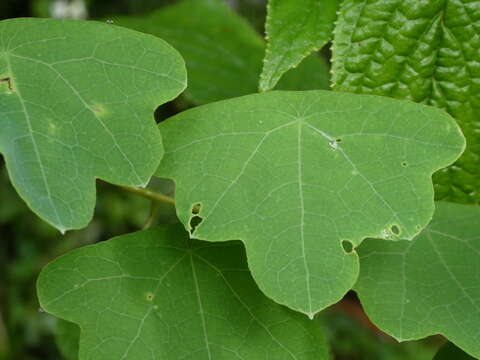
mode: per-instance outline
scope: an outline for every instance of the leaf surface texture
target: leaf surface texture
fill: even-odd
[[[249,273],[242,245],[238,242],[214,244],[189,239],[188,234],[178,225],[121,236],[99,244],[75,250],[49,264],[42,272],[38,281],[38,292],[41,305],[48,312],[78,324],[81,329],[80,360],[116,360],[181,359],[202,360],[229,359],[325,360],[329,358],[327,347],[318,323],[309,321],[305,317],[271,301],[259,291]]]
[[[49,19],[14,19],[0,22],[0,153],[3,153],[11,180],[20,195],[36,214],[62,231],[85,226],[91,219],[95,201],[95,177],[116,184],[142,186],[146,184],[158,165],[163,153],[161,137],[153,118],[153,111],[156,106],[177,96],[186,86],[186,74],[183,59],[175,50],[163,41],[150,36],[119,27],[94,22],[64,21]]]
[[[470,354],[480,358],[479,324],[480,320],[480,289],[479,285],[480,269],[480,210],[477,206],[437,202],[434,218],[427,228],[412,241],[387,242],[370,239],[366,240],[359,249],[361,270],[358,282],[355,286],[365,310],[372,321],[384,331],[400,340],[418,339],[435,334],[441,334]]]
[[[358,259],[355,252],[348,253],[341,247],[344,240],[356,246],[366,237],[397,237],[412,239],[430,220],[434,209],[431,176],[433,172],[457,159],[464,147],[464,139],[455,121],[441,110],[412,103],[374,96],[365,96],[325,91],[295,92],[278,91],[251,95],[210,104],[188,110],[161,123],[160,128],[165,137],[166,154],[157,172],[158,176],[172,178],[176,184],[177,214],[194,238],[211,241],[242,240],[246,245],[250,268],[261,289],[274,300],[312,316],[325,307],[339,300],[354,283],[358,273]],[[203,220],[194,229],[190,221]],[[397,227],[397,234],[391,231],[392,225]]]
[[[342,4],[338,24],[335,29],[333,52],[333,86],[336,90],[367,94],[384,95],[409,100],[439,107],[449,112],[459,123],[467,139],[467,150],[455,165],[435,175],[436,198],[468,203],[480,203],[480,94],[480,0],[433,0],[429,1],[407,0],[345,0]]]
[[[266,35],[268,40],[264,64],[260,79],[260,90],[264,91],[273,89],[284,73],[295,67],[307,56],[314,51],[319,50],[331,39],[339,5],[340,0],[297,0],[293,1],[277,0],[268,0],[268,13],[266,23]]]

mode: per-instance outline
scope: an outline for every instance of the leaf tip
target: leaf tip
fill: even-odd
[[[55,225],[55,226],[57,229],[61,234],[63,237],[66,233],[66,232],[68,229],[62,226]]]

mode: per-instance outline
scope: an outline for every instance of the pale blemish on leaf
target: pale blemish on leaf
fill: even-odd
[[[8,89],[11,93],[13,90],[13,88],[12,81],[10,77],[2,77],[4,78],[0,78],[0,84],[6,84],[8,88]]]

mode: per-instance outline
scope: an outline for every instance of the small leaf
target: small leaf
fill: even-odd
[[[331,39],[337,10],[341,0],[297,0],[293,1],[277,0],[268,0],[268,12],[266,24],[266,33],[268,41],[263,69],[260,79],[260,90],[265,91],[273,89],[284,73],[296,66],[308,55],[314,51],[318,51]]]
[[[212,244],[188,239],[188,234],[177,225],[122,236],[96,245],[75,250],[49,264],[42,272],[38,281],[38,293],[41,305],[48,312],[78,324],[81,329],[80,360],[95,359],[109,360],[132,359],[138,360],[155,359],[289,359],[329,359],[328,350],[318,323],[309,321],[300,315],[272,302],[261,293],[251,279],[241,243]]]
[[[479,326],[480,322],[480,288],[479,284],[480,272],[480,208],[474,206],[437,202],[435,215],[430,225],[413,241],[388,242],[371,239],[365,241],[359,249],[361,273],[355,288],[370,319],[381,329],[399,340],[419,339],[434,334],[441,334],[470,354],[480,358]]]
[[[263,39],[247,21],[234,12],[221,0],[184,0],[175,5],[163,8],[148,16],[115,18],[114,23],[158,36],[166,40],[178,49],[186,61],[189,77],[189,83],[184,95],[195,104],[202,104],[257,92],[265,46]],[[328,65],[314,54],[309,59],[307,64],[303,64],[287,79],[279,84],[277,88],[293,90],[328,89],[329,85]]]
[[[436,355],[433,360],[475,360],[475,359],[464,352],[453,344],[451,343],[447,343],[442,347]]]
[[[480,197],[480,73],[479,60],[480,42],[480,0],[427,1],[409,0],[345,0],[342,5],[334,36],[332,80],[334,89],[342,91],[390,96],[436,106],[446,110],[458,121],[467,139],[467,150],[455,165],[435,175],[436,198],[454,201],[480,203]]]
[[[0,22],[0,121],[2,125],[0,135],[0,151],[3,155],[13,184],[20,195],[39,216],[62,231],[85,226],[91,218],[95,202],[95,178],[100,178],[115,184],[145,186],[158,165],[163,153],[161,138],[153,118],[153,110],[160,104],[177,96],[185,88],[186,76],[183,60],[177,52],[162,40],[126,29],[101,23],[44,19],[14,19]]]
[[[194,238],[211,241],[242,240],[246,245],[250,269],[261,289],[274,300],[313,317],[316,312],[337,301],[353,286],[358,274],[358,259],[355,250],[349,253],[341,246],[344,240],[357,247],[365,237],[396,237],[411,239],[430,221],[434,209],[431,173],[455,160],[463,151],[464,139],[455,121],[442,111],[431,107],[381,97],[346,94],[327,91],[303,92],[271,92],[232,99],[191,109],[161,123],[160,128],[165,137],[166,155],[157,172],[158,176],[172,178],[176,183],[177,214]],[[194,231],[191,220],[196,222]]]

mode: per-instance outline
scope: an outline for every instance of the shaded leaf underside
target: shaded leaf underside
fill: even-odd
[[[472,357],[465,353],[460,349],[451,343],[448,343],[441,347],[439,351],[435,356],[433,360],[474,360],[476,359]]]
[[[263,39],[247,21],[233,11],[221,0],[183,0],[177,4],[163,8],[147,16],[141,17],[113,17],[116,24],[158,36],[173,45],[185,59],[190,81],[184,95],[195,104],[203,104],[215,101],[258,92],[258,79],[261,71],[265,45]],[[299,90],[328,89],[329,85],[328,65],[319,57],[314,55],[307,58],[297,69],[288,73],[278,85],[279,89]]]
[[[58,349],[62,355],[65,360],[78,360],[79,352],[79,345],[80,331],[79,326],[75,324],[61,319],[56,319],[55,334],[55,339]]]

